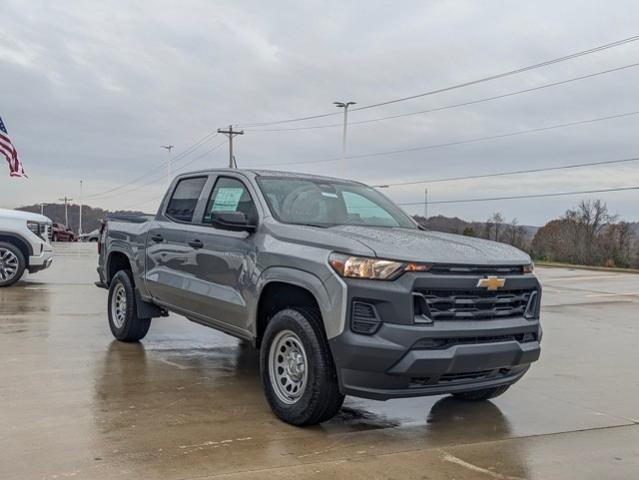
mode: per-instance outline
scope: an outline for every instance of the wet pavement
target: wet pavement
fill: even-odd
[[[249,345],[175,315],[156,320],[141,344],[123,344],[112,340],[106,317],[106,291],[95,287],[96,244],[58,244],[53,268],[23,279],[18,285],[0,292],[0,479],[59,479],[67,477],[89,479],[327,478],[530,479],[639,479],[639,314],[639,275],[562,269],[538,269],[544,289],[542,359],[506,395],[482,404],[467,404],[442,396],[377,402],[348,397],[341,413],[334,420],[313,428],[296,428],[280,422],[271,413],[262,394],[256,353]]]

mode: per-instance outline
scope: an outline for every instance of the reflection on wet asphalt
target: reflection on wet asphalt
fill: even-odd
[[[441,396],[378,402],[348,397],[341,412],[333,420],[311,428],[297,428],[282,423],[270,413],[261,390],[258,354],[250,345],[176,316],[154,320],[149,335],[141,344],[125,344],[112,340],[106,320],[106,292],[95,287],[95,244],[58,245],[53,268],[26,278],[13,288],[0,290],[0,479],[65,478],[111,479],[116,478],[334,478],[639,478],[639,415],[636,367],[638,363],[636,310],[639,299],[639,276],[553,269],[540,271],[545,290],[543,360],[502,398],[476,405]]]

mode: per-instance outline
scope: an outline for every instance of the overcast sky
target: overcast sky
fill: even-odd
[[[9,178],[5,164],[0,171],[0,207],[10,207],[79,196],[79,180],[84,180],[85,195],[102,193],[141,177],[134,185],[85,199],[89,205],[107,208],[136,208],[153,212],[166,184],[164,143],[175,145],[175,156],[222,125],[264,122],[336,111],[334,100],[353,100],[361,106],[415,94],[534,64],[638,34],[639,2],[536,1],[290,2],[277,1],[93,2],[4,0],[0,68],[0,114],[23,160],[29,180]],[[639,111],[639,66],[564,85],[478,104],[350,127],[348,149],[350,156],[446,143]],[[345,176],[374,184],[459,176],[638,157],[638,115],[623,118],[498,139],[404,153],[349,159]],[[457,104],[516,91],[639,62],[639,41],[587,56],[475,86],[349,114],[352,122]],[[639,186],[639,162],[635,163],[453,182],[428,185],[430,201]],[[236,140],[236,158],[240,167],[275,168],[340,176],[340,162],[318,162],[341,155],[341,129],[337,127],[293,131],[259,132],[246,128],[246,134]],[[580,201],[581,196],[430,206],[429,212],[483,221],[495,210],[526,224],[540,225]],[[219,136],[210,137],[189,155],[175,161],[176,172],[227,165],[227,146]],[[595,195],[626,220],[639,220],[639,191]],[[399,202],[421,202],[425,185],[385,189],[385,193]],[[342,117],[333,117],[261,128],[278,129],[339,123]],[[423,212],[422,206],[406,207],[411,214]]]

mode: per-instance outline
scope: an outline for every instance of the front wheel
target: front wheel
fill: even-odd
[[[108,310],[109,326],[114,337],[118,340],[125,342],[135,342],[140,340],[146,336],[150,326],[151,318],[139,318],[137,314],[135,291],[130,275],[128,271],[120,270],[113,278],[110,284],[108,302]]]
[[[6,242],[0,242],[0,287],[7,287],[13,285],[23,276],[26,266],[25,258],[21,251],[14,245]]]
[[[340,410],[344,397],[339,391],[336,371],[328,343],[322,331],[321,316],[314,310],[285,309],[274,315],[269,322],[263,338],[260,354],[261,375],[268,403],[275,414],[283,421],[298,426],[317,424],[330,419]]]
[[[509,389],[510,385],[504,385],[500,386],[465,392],[454,393],[453,396],[461,400],[468,401],[484,401],[501,395]]]

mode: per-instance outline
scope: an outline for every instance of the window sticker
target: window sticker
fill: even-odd
[[[218,189],[212,209],[213,212],[220,211],[236,211],[240,200],[244,191],[244,189],[240,187],[232,188],[223,187]]]

